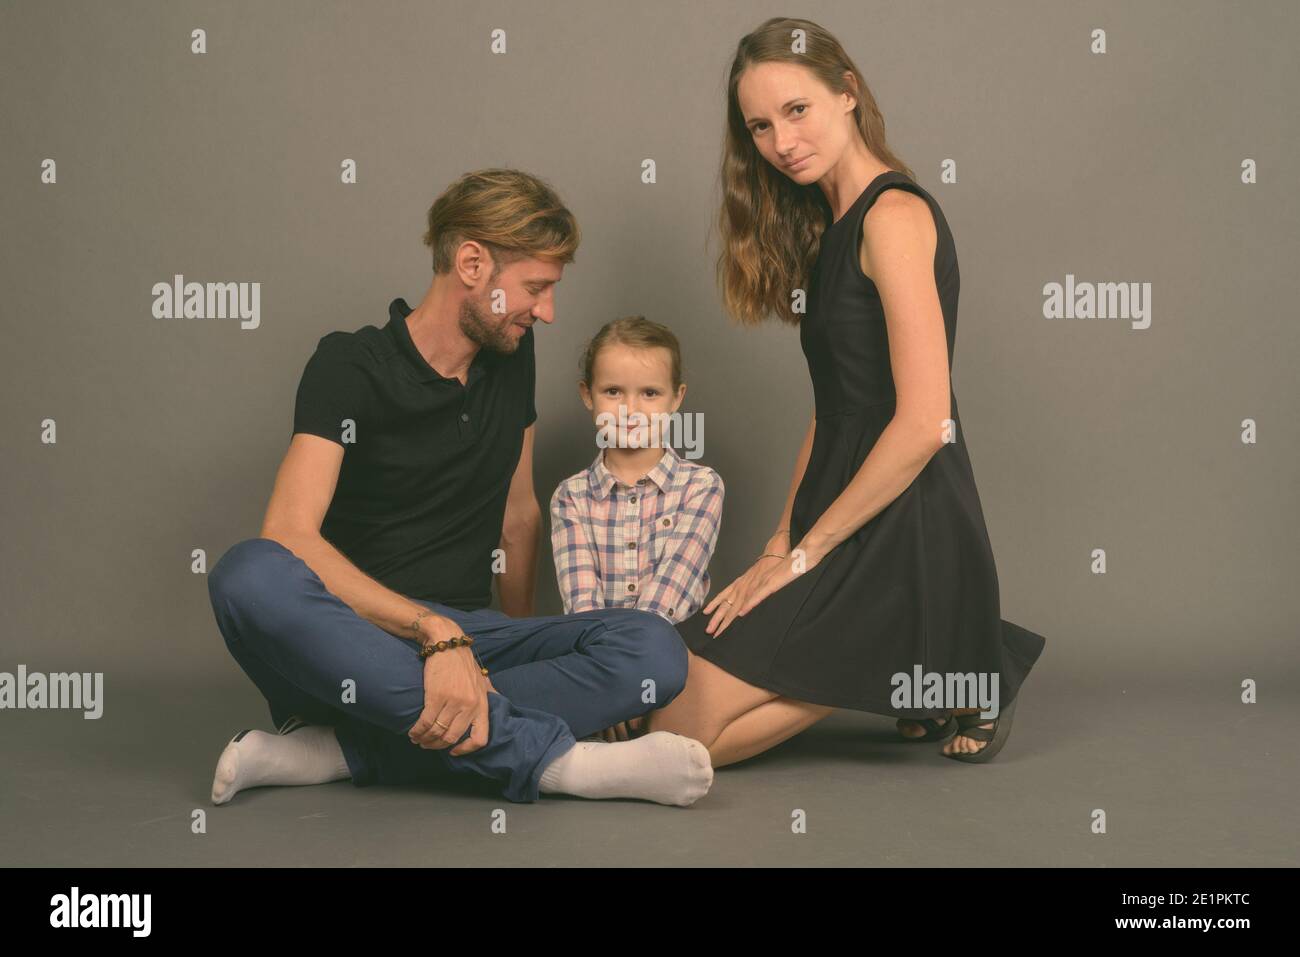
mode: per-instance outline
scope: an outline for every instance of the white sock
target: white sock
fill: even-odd
[[[572,749],[548,765],[540,780],[541,793],[563,793],[588,798],[640,798],[664,804],[688,806],[707,793],[713,779],[713,769],[707,748],[695,739],[660,730],[626,742],[578,741]]]
[[[255,730],[242,731],[226,747],[219,758],[214,777],[211,799],[217,805],[228,803],[241,789],[270,785],[310,785],[350,778],[351,774],[333,728],[325,725],[302,725],[291,733],[277,735]]]

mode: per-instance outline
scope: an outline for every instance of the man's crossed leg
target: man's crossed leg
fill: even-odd
[[[705,746],[688,738],[659,731],[625,743],[575,740],[664,706],[681,692],[686,676],[686,649],[672,625],[655,614],[634,609],[607,609],[574,615],[514,619],[491,608],[468,612],[435,603],[419,602],[451,620],[474,639],[473,647],[499,694],[488,693],[489,735],[486,746],[462,755],[416,745],[406,736],[424,710],[424,667],[415,641],[399,638],[363,619],[329,590],[307,564],[274,539],[254,538],[234,544],[211,571],[208,588],[217,622],[232,655],[267,699],[275,727],[296,726],[291,735],[244,731],[229,743],[218,764],[212,800],[225,804],[240,788],[260,785],[314,783],[350,777],[356,785],[433,781],[452,773],[474,773],[501,781],[507,800],[531,803],[542,793],[568,793],[588,797],[635,797],[687,806],[708,791],[713,773]]]

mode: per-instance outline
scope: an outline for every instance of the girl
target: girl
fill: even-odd
[[[598,426],[598,453],[590,466],[561,482],[551,499],[552,539],[555,568],[566,615],[610,606],[650,610],[675,624],[698,612],[709,589],[708,566],[719,532],[725,486],[716,470],[682,459],[665,439],[666,426],[674,420],[685,393],[678,340],[668,328],[635,315],[605,324],[588,345],[580,362],[579,394]]]

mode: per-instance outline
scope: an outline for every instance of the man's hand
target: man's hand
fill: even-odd
[[[489,728],[487,693],[497,691],[482,673],[470,647],[459,647],[431,654],[424,660],[424,683],[425,705],[417,721],[408,732],[409,740],[422,747],[438,750],[451,747],[450,755],[460,756],[482,748],[488,742]],[[430,624],[424,640],[443,640],[437,636],[446,631],[446,638],[461,632],[448,619],[440,618]],[[457,744],[467,729],[471,732],[464,742]]]

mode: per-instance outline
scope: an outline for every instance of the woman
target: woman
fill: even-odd
[[[960,760],[989,761],[1005,742],[1019,686],[1042,650],[1044,639],[1000,618],[997,576],[950,378],[960,280],[954,243],[941,209],[887,146],[883,120],[859,71],[832,36],[810,20],[772,18],[741,40],[730,71],[719,267],[727,310],[742,322],[757,325],[770,312],[799,327],[816,405],[777,529],[751,567],[678,627],[692,653],[686,691],[646,719],[647,729],[675,731],[705,743],[716,767],[752,757],[807,728],[838,707],[899,716],[899,732],[912,741],[946,740],[941,753]],[[980,719],[980,707],[897,707],[894,675],[911,676],[982,674],[996,686],[1000,711],[996,721]]]

